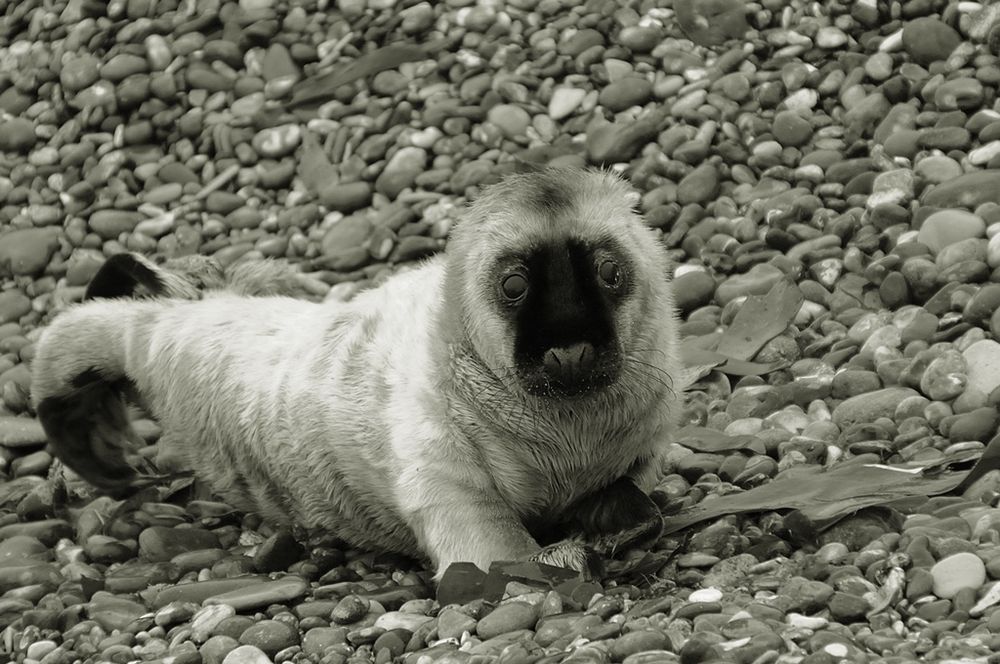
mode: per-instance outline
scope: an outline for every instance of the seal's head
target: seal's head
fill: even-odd
[[[460,320],[452,322],[483,363],[510,388],[540,397],[576,397],[601,391],[619,381],[625,364],[656,345],[656,326],[665,307],[671,308],[665,252],[659,241],[632,208],[637,196],[625,182],[608,172],[551,168],[509,177],[485,191],[454,230],[448,246],[446,298]]]

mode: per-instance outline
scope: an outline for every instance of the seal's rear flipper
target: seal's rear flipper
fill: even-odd
[[[164,269],[141,255],[132,253],[121,253],[108,258],[93,278],[85,291],[84,300],[99,298],[165,297],[172,298],[197,299],[199,295],[196,286],[183,276]]]
[[[98,271],[86,289],[84,300],[99,298],[139,298],[143,297],[199,299],[204,291],[225,291],[233,295],[252,296],[284,296],[302,299],[317,299],[325,295],[330,287],[311,275],[305,275],[285,260],[271,259],[237,262],[225,268],[215,259],[209,256],[193,255],[170,258],[160,265],[139,254],[123,253],[110,257]]]
[[[129,422],[121,384],[116,381],[105,381],[98,372],[91,370],[77,376],[72,390],[62,395],[46,397],[38,403],[37,413],[55,456],[85,480],[104,490],[118,492],[128,488],[136,478],[136,471],[127,461],[125,455],[126,447],[134,443],[135,435]]]
[[[99,298],[133,297],[139,288],[144,288],[149,294],[159,294],[165,286],[154,268],[132,254],[123,253],[112,256],[106,260],[88,285],[83,300]]]

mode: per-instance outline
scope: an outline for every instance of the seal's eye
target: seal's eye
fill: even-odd
[[[616,288],[620,285],[622,278],[621,271],[617,263],[611,260],[603,260],[598,267],[598,274],[601,280],[608,286],[612,288]]]
[[[505,277],[501,283],[501,290],[505,298],[513,302],[521,299],[525,294],[528,288],[528,282],[526,277],[518,272]]]

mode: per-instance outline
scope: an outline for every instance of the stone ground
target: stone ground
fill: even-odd
[[[676,450],[658,495],[670,513],[728,494],[845,464],[925,462],[978,454],[996,433],[1000,395],[1000,157],[1000,5],[968,1],[521,0],[302,0],[111,0],[9,0],[0,2],[0,490],[0,648],[15,662],[464,662],[816,662],[998,661],[1000,646],[1000,470],[987,473],[962,492],[871,508],[803,538],[787,512],[772,510],[711,520],[663,537],[649,552],[632,553],[603,585],[565,581],[539,569],[502,569],[495,594],[471,600],[460,583],[437,599],[427,572],[406,561],[354,551],[335,541],[307,548],[214,500],[187,500],[183,485],[153,489],[126,503],[66,493],[47,479],[52,464],[27,403],[33,344],[49,315],[76,300],[106,256],[126,249],[161,256],[208,253],[223,263],[285,256],[330,287],[328,297],[343,298],[384,278],[395,266],[441,250],[458,206],[519,161],[621,168],[642,193],[639,205],[671,251],[688,347],[709,345],[715,330],[733,322],[748,297],[794,280],[805,299],[789,321],[726,372],[712,371],[692,392],[685,423],[750,440],[749,451]],[[155,423],[141,422],[147,441],[157,439]]]

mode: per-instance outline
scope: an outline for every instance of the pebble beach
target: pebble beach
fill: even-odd
[[[0,0],[0,659],[21,664],[160,662],[164,664],[409,664],[802,663],[1000,662],[1000,461],[955,489],[861,504],[823,520],[787,500],[670,529],[670,518],[756,488],[790,486],[830,472],[875,466],[959,472],[1000,449],[1000,257],[1000,4],[967,0],[440,0]],[[588,581],[530,564],[502,565],[486,574],[458,568],[438,585],[418,562],[353,548],[333,537],[311,543],[232,508],[181,479],[159,484],[122,501],[98,495],[53,460],[28,398],[35,344],[48,319],[78,300],[107,257],[127,250],[162,259],[202,254],[225,266],[268,258],[284,259],[309,276],[316,298],[342,300],[445,248],[450,228],[484,185],[530,165],[595,166],[622,172],[640,194],[636,204],[670,252],[685,349],[701,377],[689,392],[680,435],[655,496],[667,519],[667,532],[652,545],[610,563],[608,578]],[[154,421],[135,422],[152,459],[161,430]]]

